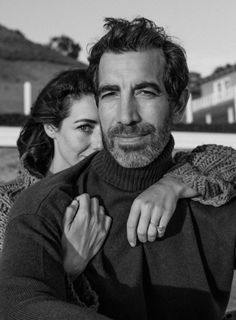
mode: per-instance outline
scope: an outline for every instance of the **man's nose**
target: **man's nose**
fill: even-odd
[[[135,122],[139,122],[140,120],[140,116],[138,108],[138,104],[134,97],[130,96],[132,97],[125,97],[121,99],[120,104],[118,118],[118,122],[128,125]]]
[[[101,131],[101,129],[99,125],[94,131],[92,137],[91,142],[91,146],[94,151],[99,150],[101,150],[103,147]]]

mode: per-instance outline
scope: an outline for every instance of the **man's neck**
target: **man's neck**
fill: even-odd
[[[172,135],[169,141],[160,156],[147,166],[138,168],[126,168],[119,165],[115,159],[111,155],[108,151],[104,150],[97,154],[93,160],[92,164],[95,169],[97,173],[102,179],[116,187],[123,190],[132,192],[141,191],[147,188],[154,183],[159,180],[172,165],[172,153],[174,145],[174,141]]]

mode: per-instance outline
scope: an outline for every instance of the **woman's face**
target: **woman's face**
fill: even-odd
[[[93,152],[102,148],[102,144],[100,126],[98,118],[98,114],[94,96],[92,95],[84,95],[73,101],[71,107],[69,116],[63,120],[60,129],[55,129],[54,142],[54,156],[50,170],[55,173],[76,164],[81,160]]]

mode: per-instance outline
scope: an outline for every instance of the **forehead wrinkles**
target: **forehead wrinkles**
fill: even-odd
[[[160,86],[162,84],[165,64],[165,58],[162,50],[155,49],[138,52],[127,52],[119,54],[111,53],[105,53],[102,57],[100,61],[98,73],[98,79],[99,87],[102,86],[111,84],[114,85],[118,84],[124,86],[128,84],[134,85],[144,81],[153,81],[157,80]]]

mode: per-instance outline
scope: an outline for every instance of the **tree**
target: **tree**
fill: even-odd
[[[216,68],[213,72],[213,74],[216,74],[228,69],[229,69],[233,66],[232,65],[228,63],[229,64],[227,64],[224,66],[220,66]]]
[[[72,58],[77,59],[81,50],[81,48],[79,44],[74,42],[72,39],[64,35],[62,35],[58,37],[53,37],[50,39],[49,46],[52,49],[60,53],[65,56],[68,56]]]

